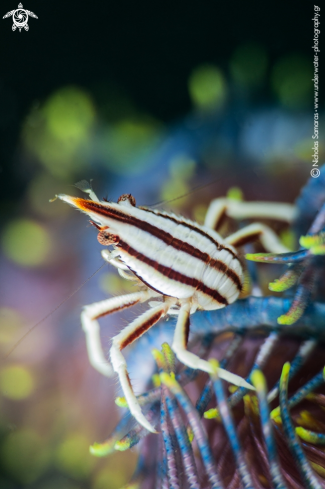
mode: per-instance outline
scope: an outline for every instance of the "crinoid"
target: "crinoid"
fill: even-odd
[[[325,303],[320,302],[323,298],[323,282],[314,278],[324,267],[324,233],[325,169],[323,166],[319,181],[309,181],[297,203],[298,214],[293,225],[305,234],[300,240],[301,250],[283,255],[249,255],[250,259],[293,264],[280,280],[271,284],[271,290],[284,290],[298,282],[293,297],[247,297],[219,310],[197,311],[191,318],[191,334],[188,349],[202,358],[211,357],[209,374],[187,367],[178,362],[167,343],[153,350],[157,371],[148,372],[148,387],[152,381],[155,385],[147,393],[137,396],[137,400],[150,423],[161,433],[152,435],[127,412],[109,438],[104,443],[92,445],[91,451],[94,455],[103,456],[115,450],[125,450],[139,444],[139,462],[129,488],[267,488],[325,488],[325,453],[322,447],[325,443],[324,346]],[[256,388],[256,393],[244,387],[227,387],[217,373],[226,368],[243,377]],[[160,323],[148,333],[149,342],[157,340],[162,330],[172,329],[170,323]],[[311,194],[313,200],[312,213],[307,220],[302,204]],[[136,355],[137,349],[144,352],[141,338],[128,358]],[[127,408],[128,404],[125,398],[117,398],[117,405]]]

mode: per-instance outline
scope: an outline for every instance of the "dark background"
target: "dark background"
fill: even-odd
[[[30,32],[11,32],[11,18],[1,20],[0,39],[1,49],[0,102],[1,150],[0,148],[2,194],[15,198],[23,191],[25,179],[15,177],[14,159],[21,123],[33,103],[42,102],[52,91],[61,86],[73,84],[86,88],[105,107],[105,90],[107,86],[130,98],[134,103],[164,122],[169,122],[181,117],[189,111],[191,105],[187,89],[187,81],[190,74],[197,65],[208,62],[215,63],[224,69],[235,48],[244,41],[256,41],[266,48],[269,58],[269,68],[276,59],[288,53],[307,54],[312,62],[312,26],[313,6],[311,2],[222,2],[204,1],[178,2],[107,2],[93,1],[88,3],[74,1],[62,2],[30,0],[22,6],[38,15],[38,19],[29,18]],[[255,103],[266,101],[272,104],[274,95],[267,84],[259,92]],[[1,3],[2,17],[6,12],[18,7],[13,0],[6,0]],[[8,184],[14,177],[16,182],[13,188]]]

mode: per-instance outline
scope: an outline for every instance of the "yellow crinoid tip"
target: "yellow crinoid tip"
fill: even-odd
[[[259,257],[260,254],[258,253],[249,253],[245,254],[245,259],[252,261],[258,261]]]
[[[318,437],[317,434],[300,426],[299,426],[295,428],[295,431],[298,436],[305,441],[313,444],[317,444]]]
[[[287,325],[291,325],[295,323],[302,316],[304,312],[304,308],[298,306],[293,310],[291,311],[286,314],[280,316],[277,320],[278,324]]]
[[[153,374],[151,378],[152,378],[152,382],[155,388],[156,387],[160,387],[161,383],[159,374],[155,373],[157,374]]]
[[[275,419],[274,420],[278,417],[279,417],[281,413],[280,406],[277,407],[271,411],[270,415],[271,419]]]
[[[168,367],[167,368],[167,363],[165,357],[163,353],[157,349],[152,349],[151,352],[157,364],[158,368],[163,370],[166,371]]]
[[[228,190],[227,194],[227,198],[232,200],[239,201],[243,201],[243,194],[242,190],[238,187],[232,187]]]
[[[289,376],[291,366],[290,362],[286,362],[283,366],[281,376],[281,383],[283,382],[287,382],[287,380]]]
[[[287,289],[287,284],[277,279],[273,282],[270,282],[268,286],[269,290],[276,292],[281,292]]]
[[[277,416],[273,418],[273,420],[276,424],[280,425],[282,424],[282,420],[281,416]]]
[[[251,380],[253,384],[257,391],[258,392],[262,391],[262,392],[267,390],[266,382],[265,378],[263,374],[260,369],[255,369],[252,373],[250,377]]]
[[[285,315],[281,315],[277,320],[278,324],[286,325],[290,325],[294,323],[295,322],[293,318],[289,316]]]
[[[165,372],[161,372],[160,375],[161,382],[169,387],[173,382],[171,381],[173,380],[172,377]]]
[[[205,419],[220,419],[220,417],[219,410],[215,408],[212,408],[203,413],[205,414],[203,415]]]
[[[263,262],[269,263],[274,261],[275,254],[269,253],[247,253],[249,254],[245,254],[245,258],[248,260],[256,262]]]
[[[192,429],[189,425],[187,428],[187,433],[190,443],[192,443],[194,439],[194,434]]]
[[[115,400],[115,404],[118,406],[123,408],[127,408],[128,406],[128,404],[125,397],[117,397]]]
[[[299,240],[299,244],[303,247],[309,249],[311,248],[320,246],[325,244],[325,233],[318,233],[320,234],[313,235],[301,236]]]
[[[311,248],[311,253],[314,255],[324,255],[325,253],[325,245],[323,244],[324,245],[315,246]]]
[[[313,255],[324,255],[325,253],[325,233],[321,231],[321,233],[314,235],[301,236],[299,242],[301,246],[305,248],[310,250]]]
[[[168,365],[169,369],[169,370],[173,372],[175,369],[175,355],[168,343],[166,343],[166,342],[162,344],[162,352]]]
[[[260,414],[258,399],[258,397],[254,395],[248,395],[248,394],[243,397],[245,412],[246,413],[253,413],[257,416],[261,415]]]
[[[293,324],[301,318],[304,312],[305,308],[304,306],[299,304],[296,304],[291,306],[290,310],[285,314],[280,316],[277,320],[278,324],[288,325],[292,325]]]
[[[314,462],[310,462],[311,467],[322,477],[324,478],[325,476],[325,468],[322,466]]]
[[[212,368],[211,376],[212,375],[213,376],[217,375],[219,368],[219,363],[216,359],[212,358],[213,359],[209,359],[208,361]]]
[[[114,451],[115,440],[108,440],[107,442],[99,443],[95,443],[89,447],[89,452],[93,455],[97,457],[102,457],[106,456],[110,454]]]
[[[115,450],[120,451],[125,451],[130,448],[131,441],[129,438],[125,438],[121,440],[116,442],[114,446]]]

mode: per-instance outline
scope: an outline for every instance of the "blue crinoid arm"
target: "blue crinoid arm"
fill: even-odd
[[[291,299],[275,297],[250,297],[246,299],[239,300],[226,308],[213,311],[200,311],[191,317],[191,332],[195,334],[205,334],[208,332],[218,334],[222,332],[230,331],[242,333],[259,328],[275,331],[308,337],[325,339],[325,303],[312,303],[306,310],[303,317],[298,320],[294,325],[282,325],[278,323],[277,319],[289,309],[291,303]]]
[[[322,283],[325,270],[325,176],[325,165],[320,169],[320,175],[316,183],[312,177],[306,186],[297,201],[298,214],[294,226],[296,232],[302,230],[305,235],[298,235],[301,249],[292,253],[276,254],[265,253],[247,254],[246,258],[253,261],[274,264],[286,264],[290,266],[279,279],[269,284],[269,289],[276,292],[282,292],[296,285],[294,297],[289,309],[278,317],[278,323],[285,325],[294,324],[303,315],[306,308],[313,298],[317,300],[322,295],[323,289]]]

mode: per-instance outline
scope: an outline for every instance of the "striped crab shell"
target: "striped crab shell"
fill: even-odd
[[[243,286],[243,271],[235,248],[225,242],[217,232],[174,214],[135,206],[135,200],[131,195],[125,194],[116,202],[102,202],[60,195],[59,197],[89,215],[100,232],[98,238],[102,244],[114,246],[121,261],[148,287],[165,296],[170,296],[181,300],[192,298],[193,313],[197,307],[207,310],[219,309],[233,303],[237,298]]]

